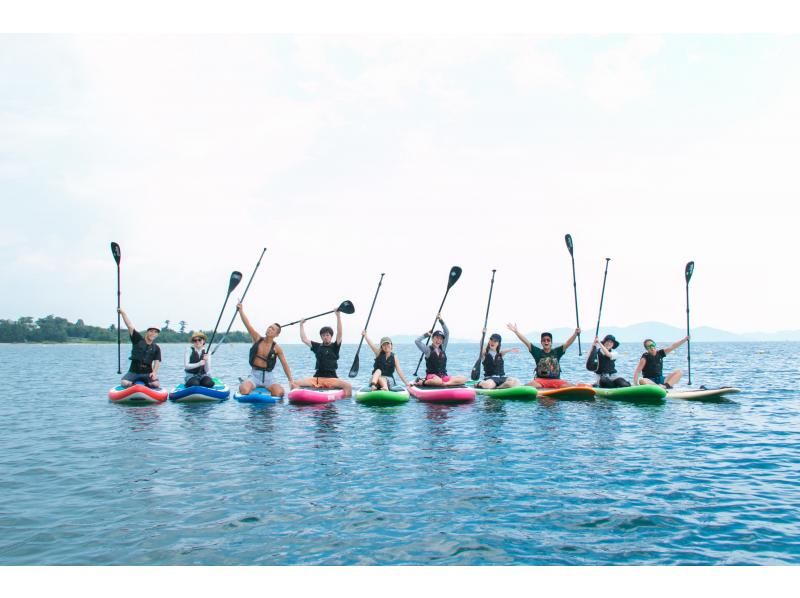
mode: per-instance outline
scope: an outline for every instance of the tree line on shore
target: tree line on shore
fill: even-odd
[[[43,318],[21,317],[16,320],[0,319],[0,343],[33,343],[38,342],[57,343],[80,342],[117,342],[117,329],[115,323],[106,328],[88,325],[81,318],[73,323],[62,317],[49,315]],[[180,321],[178,331],[170,328],[171,320],[166,320],[157,341],[161,343],[182,342],[189,342],[191,333],[185,321]],[[251,342],[249,334],[238,331],[231,331],[226,340],[230,342]],[[128,342],[127,330],[122,328],[122,340],[124,344]],[[210,338],[212,330],[204,331]],[[218,332],[217,338],[221,338]]]

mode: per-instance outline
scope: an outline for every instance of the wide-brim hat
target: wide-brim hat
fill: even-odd
[[[201,331],[196,331],[198,332],[194,332],[190,335],[190,339],[201,338],[205,341],[207,341],[207,337],[205,333]]]
[[[608,341],[612,341],[613,345],[612,348],[616,349],[619,345],[620,344],[613,335],[609,334],[604,337],[602,341],[601,341],[603,344]]]

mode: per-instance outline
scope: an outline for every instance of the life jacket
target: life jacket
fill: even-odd
[[[501,376],[505,376],[504,367],[504,361],[502,356],[499,351],[495,353],[494,359],[490,354],[489,351],[486,351],[483,362],[483,368],[485,377]]]
[[[193,346],[189,361],[190,364],[199,363],[202,359],[201,354],[199,354]],[[185,369],[186,374],[197,375],[202,375],[206,373],[204,368],[187,369],[189,368]]]
[[[266,359],[257,353],[258,349],[261,343],[266,340],[265,337],[261,337],[258,341],[254,342],[249,351],[249,363],[254,370],[272,372],[277,362],[276,346],[274,340]],[[257,364],[257,360],[264,363]]]
[[[395,370],[395,357],[393,352],[387,357],[385,353],[381,351],[374,361],[373,368],[373,373],[376,369],[380,369],[382,376],[389,377],[393,377]]]
[[[336,371],[338,367],[338,347],[334,342],[329,345],[318,343],[315,350],[316,360],[316,368],[315,377],[336,377]]]
[[[426,359],[426,374],[429,375],[433,374],[439,376],[447,375],[446,364],[447,366],[447,357],[443,349],[440,348],[439,352],[432,348],[430,351],[429,355]]]
[[[645,359],[645,364],[642,371],[643,376],[647,378],[660,377],[663,372],[663,364],[664,352],[662,348],[656,352],[655,356],[651,356],[649,352],[644,353],[641,358]]]
[[[156,343],[147,344],[143,337],[142,339],[133,345],[130,358],[131,364],[130,370],[135,373],[148,374],[152,372],[152,363],[158,350]]]
[[[612,374],[617,372],[615,365],[615,360],[608,357],[600,351],[598,351],[597,356],[597,362],[596,373],[600,375],[607,375]]]

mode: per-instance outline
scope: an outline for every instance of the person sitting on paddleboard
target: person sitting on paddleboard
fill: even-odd
[[[380,343],[380,348],[376,347],[370,340],[365,329],[362,334],[367,343],[372,350],[376,357],[373,366],[373,371],[370,383],[370,390],[378,390],[376,389],[387,390],[397,385],[394,376],[395,370],[406,386],[410,385],[402,370],[396,356],[393,352],[393,344],[390,337],[382,337]]]
[[[185,387],[200,386],[208,388],[213,388],[215,384],[210,374],[210,367],[211,355],[205,351],[205,346],[207,339],[206,335],[201,331],[191,333],[191,345],[186,349],[184,357]]]
[[[302,342],[307,345],[316,356],[316,370],[313,377],[303,379],[297,382],[297,386],[303,386],[317,388],[343,388],[345,397],[351,396],[352,385],[346,381],[339,379],[337,375],[338,361],[342,339],[342,325],[341,314],[338,307],[335,312],[337,320],[337,333],[335,343],[333,339],[333,330],[329,326],[325,326],[319,330],[322,343],[308,340],[304,326],[305,320],[300,320],[300,334]]]
[[[447,357],[445,352],[449,339],[449,330],[439,313],[436,320],[441,323],[443,331],[427,331],[415,340],[416,345],[426,358],[426,377],[420,384],[428,386],[454,386],[463,385],[467,380],[466,376],[457,375],[451,376],[446,373]],[[431,346],[426,346],[423,340],[432,335]]]
[[[134,327],[123,309],[118,308],[118,312],[122,317],[127,328],[133,345],[131,353],[129,370],[122,378],[121,385],[126,388],[136,383],[142,383],[151,388],[159,389],[158,371],[161,363],[161,354],[160,347],[154,342],[160,332],[159,328],[152,326],[147,329],[144,338]]]
[[[516,324],[508,323],[508,327],[526,346],[535,360],[536,366],[536,377],[526,385],[541,389],[550,389],[571,386],[569,382],[561,379],[560,360],[570,346],[581,332],[580,328],[576,328],[572,335],[568,338],[564,344],[554,348],[552,346],[552,334],[548,332],[543,332],[540,337],[542,348],[532,345],[524,335],[520,333]]]
[[[504,369],[504,363],[503,356],[511,352],[517,353],[520,349],[516,348],[501,350],[502,336],[494,332],[490,337],[482,352],[482,359],[484,375],[484,379],[480,381],[475,386],[486,389],[501,388],[511,388],[520,385],[520,381],[516,378],[510,377],[506,377]]]
[[[619,346],[619,343],[614,336],[609,334],[604,337],[602,341],[599,341],[599,337],[595,337],[594,342],[587,359],[587,369],[595,372],[596,376],[594,386],[602,388],[612,388],[629,387],[630,383],[626,380],[616,371],[615,362],[617,355],[613,350]]]
[[[679,369],[673,370],[665,379],[663,375],[663,359],[669,353],[673,351],[689,340],[689,335],[663,349],[657,349],[656,343],[651,339],[646,339],[643,343],[646,351],[641,357],[637,365],[633,375],[633,384],[655,384],[663,386],[667,389],[671,389],[680,379],[683,371]],[[643,377],[640,379],[640,373]]]
[[[257,330],[253,327],[243,310],[243,306],[239,302],[237,309],[241,319],[254,342],[249,351],[249,363],[251,367],[251,371],[248,377],[240,383],[239,390],[240,394],[247,395],[251,393],[258,387],[266,388],[272,396],[283,396],[284,390],[282,386],[275,381],[273,371],[277,361],[279,359],[291,389],[296,387],[283,350],[274,339],[281,333],[281,326],[276,322],[267,327],[265,336],[261,336]]]

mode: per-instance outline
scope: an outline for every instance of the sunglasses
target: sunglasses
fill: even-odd
[[[647,346],[646,344],[646,349],[655,349],[656,347],[656,345],[654,344],[648,344]]]
[[[199,342],[205,340],[201,338],[193,338],[192,341],[195,342]]]

